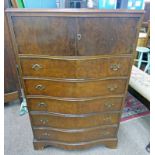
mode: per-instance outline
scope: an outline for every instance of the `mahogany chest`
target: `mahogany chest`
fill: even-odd
[[[20,76],[23,86],[27,102],[34,138],[33,144],[35,149],[42,149],[46,146],[54,146],[66,149],[78,149],[87,148],[98,144],[113,148],[117,147],[117,135],[121,115],[127,91],[128,84],[136,46],[139,29],[142,19],[142,11],[103,10],[83,9],[57,9],[49,10],[7,9],[7,15],[11,34],[15,52],[20,70]]]

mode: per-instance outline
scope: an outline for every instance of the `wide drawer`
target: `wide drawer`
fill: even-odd
[[[54,147],[52,146],[57,147],[68,150],[80,150],[92,147],[99,145],[103,147],[104,146],[108,147],[113,149],[116,148],[118,140],[116,139],[118,138],[110,138],[106,139],[100,139],[87,142],[72,143],[62,142],[55,141],[49,140],[38,140],[34,139],[33,142],[34,147],[35,149],[39,149],[41,150],[45,147],[49,146]]]
[[[128,76],[129,73],[131,57],[122,57],[102,58],[104,57],[93,58],[89,57],[85,58],[80,58],[70,59],[59,57],[61,58],[33,58],[29,57],[31,58],[21,58],[21,64],[23,76],[29,76],[44,77],[65,78],[73,78],[77,79],[82,78],[82,79],[91,78],[100,78],[116,76]]]
[[[113,126],[105,126],[94,128],[83,129],[73,130],[67,130],[51,129],[37,128],[33,129],[33,131],[35,139],[40,140],[49,140],[63,142],[83,142],[88,141],[101,139],[108,138],[115,138],[116,136],[117,130],[117,126],[115,125]]]
[[[44,95],[58,97],[68,97],[72,98],[77,97],[91,97],[98,96],[113,95],[124,94],[125,92],[126,85],[127,81],[126,79],[113,79],[103,80],[85,81],[87,80],[81,81],[57,81],[50,80],[32,79],[26,79],[24,80],[25,82],[26,94],[29,95]]]
[[[79,115],[54,114],[53,113],[51,114],[45,113],[35,114],[31,112],[31,115],[30,115],[32,123],[32,126],[45,127],[61,128],[66,129],[73,129],[86,128],[98,126],[103,125],[107,125],[116,124],[119,122],[120,114],[119,112],[111,113],[95,113]]]
[[[82,114],[95,112],[114,111],[119,111],[121,108],[123,102],[123,98],[119,97],[104,98],[88,99],[90,98],[84,99],[74,99],[52,98],[45,98],[41,97],[33,98],[28,98],[27,96],[27,101],[28,109],[31,111],[38,111],[51,112],[69,114]]]

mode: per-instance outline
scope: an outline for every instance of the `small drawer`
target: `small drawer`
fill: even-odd
[[[65,99],[61,98],[55,99],[49,98],[27,98],[27,104],[30,111],[38,111],[51,112],[69,114],[82,114],[96,112],[119,111],[121,108],[123,102],[123,98],[115,97],[110,97],[110,98],[84,99]]]
[[[113,113],[105,113],[93,114],[93,113],[85,115],[84,114],[78,115],[73,115],[65,114],[67,115],[59,114],[45,114],[41,113],[39,114],[35,114],[31,112],[31,117],[32,125],[36,127],[49,127],[67,129],[76,129],[93,127],[103,125],[108,125],[117,124],[119,121],[120,115],[121,114],[117,112]]]
[[[87,80],[81,81],[60,81],[46,80],[28,79],[23,80],[25,81],[26,94],[29,95],[44,95],[58,97],[67,97],[71,98],[82,97],[94,97],[98,96],[115,95],[121,95],[125,93],[126,83],[127,85],[127,80],[125,79],[120,79],[116,80],[112,79],[106,80],[85,81]]]
[[[39,129],[35,128],[33,131],[35,139],[40,140],[49,140],[63,142],[83,142],[88,141],[101,139],[108,138],[114,138],[116,137],[117,129],[116,124],[115,127],[111,126],[106,126],[94,128],[81,129],[75,130],[68,130],[50,129]]]
[[[96,78],[100,78],[116,76],[127,76],[129,75],[129,71],[131,58],[129,57],[118,57],[106,58],[100,57],[94,58],[88,57],[86,58],[77,58],[73,59],[61,58],[49,58],[51,59],[43,58],[21,58],[21,64],[23,75],[24,76],[44,77],[63,78],[72,78],[79,79]]]

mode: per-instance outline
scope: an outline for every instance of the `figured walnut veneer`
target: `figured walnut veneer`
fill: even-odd
[[[132,65],[133,62],[139,29],[142,18],[143,11],[104,10],[82,9],[52,9],[48,10],[20,9],[8,9],[6,11],[13,43],[20,71],[20,77],[23,85],[28,107],[34,138],[33,144],[35,149],[42,149],[47,146],[53,146],[68,149],[82,149],[98,145],[103,145],[113,149],[117,146],[117,135],[121,114],[125,99]]]

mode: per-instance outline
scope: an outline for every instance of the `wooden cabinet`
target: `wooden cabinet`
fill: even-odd
[[[7,12],[14,48],[20,68],[20,74],[23,84],[29,111],[30,119],[34,136],[33,144],[35,149],[43,149],[45,146],[50,145],[67,149],[80,149],[94,146],[99,144],[112,148],[117,147],[117,135],[121,113],[125,100],[130,73],[135,51],[137,36],[143,13],[142,11],[114,11],[92,10],[85,9],[79,10],[70,9],[48,10],[22,10],[10,9],[5,12]]]
[[[13,101],[19,99],[21,100],[21,90],[19,81],[17,73],[17,69],[16,65],[15,56],[13,52],[13,49],[11,39],[8,23],[7,18],[5,12],[4,14],[4,101],[5,103]],[[5,9],[10,7],[10,4],[8,0],[5,0],[4,2],[5,6],[4,4]]]

